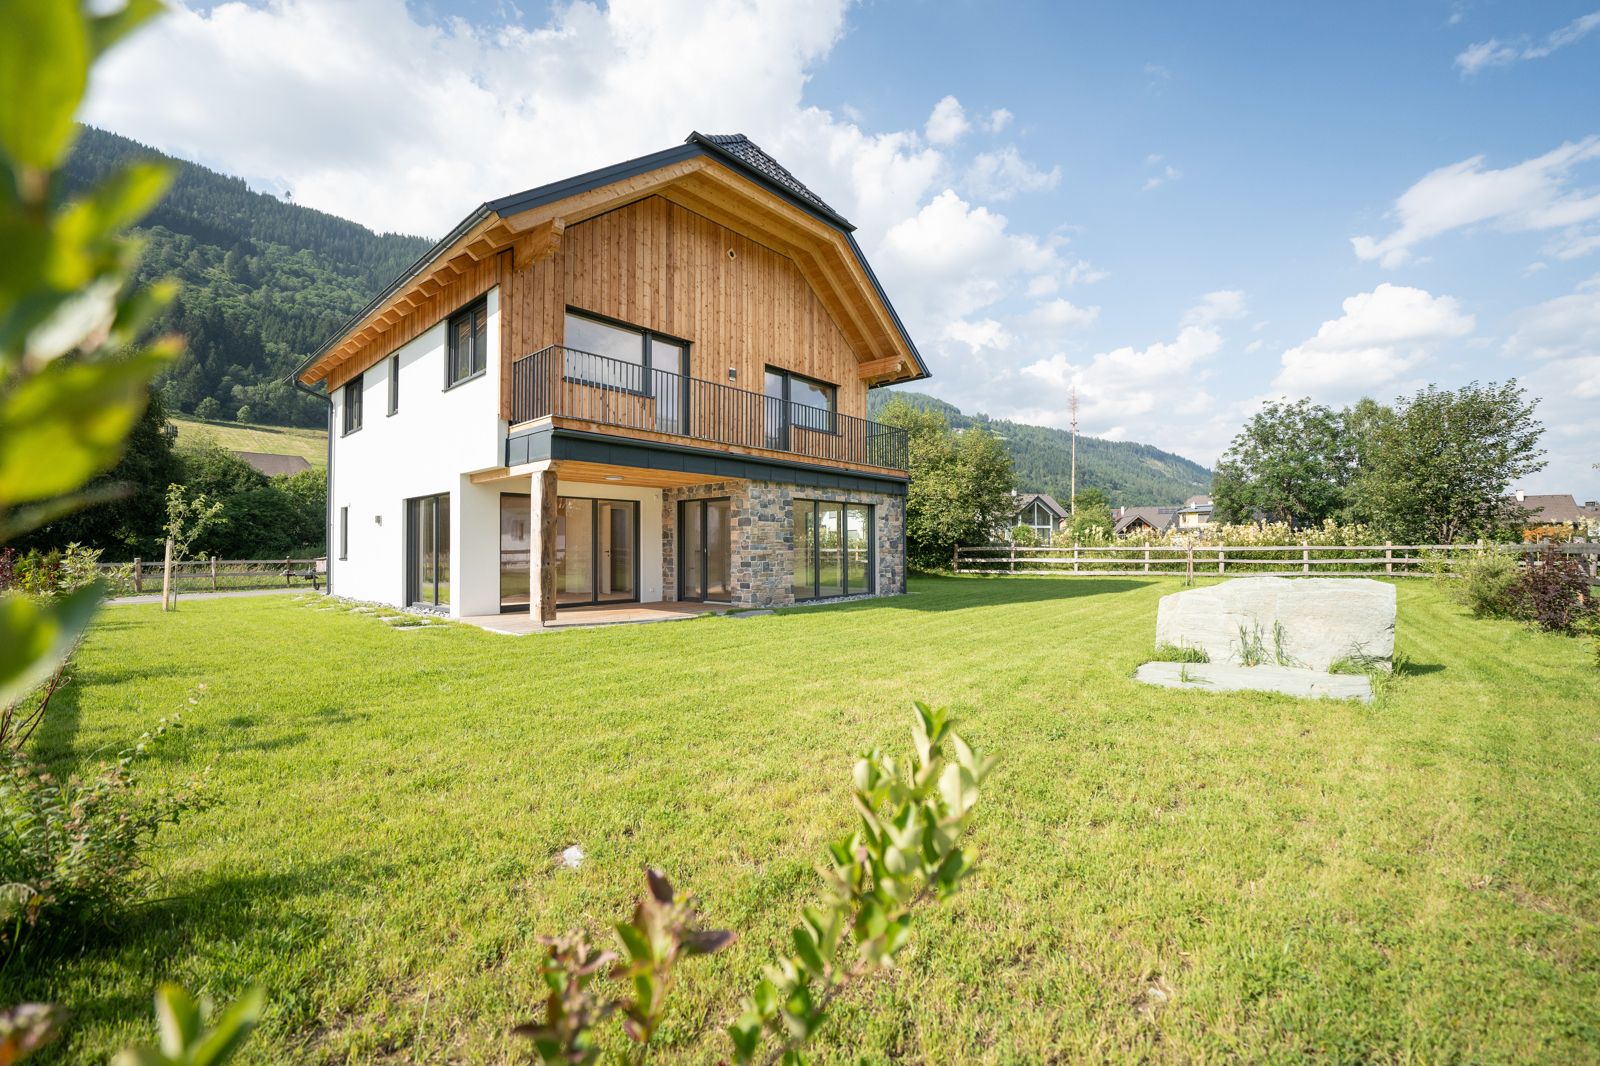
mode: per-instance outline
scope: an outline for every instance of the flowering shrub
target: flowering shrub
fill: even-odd
[[[1567,555],[1548,548],[1526,566],[1509,592],[1517,616],[1543,630],[1571,634],[1590,623],[1598,607],[1589,590],[1588,575],[1576,557]]]
[[[1573,527],[1563,524],[1559,525],[1546,525],[1532,526],[1522,529],[1522,540],[1526,543],[1535,543],[1543,541],[1558,543],[1565,543],[1572,539]]]

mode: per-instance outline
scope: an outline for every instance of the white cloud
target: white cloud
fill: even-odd
[[[1109,276],[1109,272],[1095,266],[1085,259],[1077,259],[1065,265],[1063,281],[1066,285],[1091,284],[1102,280]]]
[[[1514,356],[1558,360],[1600,355],[1600,275],[1595,275],[1579,285],[1573,293],[1546,301],[1519,314],[1517,327],[1505,344],[1507,353]],[[1594,383],[1600,389],[1600,377]]]
[[[1142,191],[1150,191],[1172,181],[1176,181],[1182,177],[1182,171],[1166,161],[1164,156],[1160,154],[1150,154],[1146,159],[1147,166],[1156,168],[1156,173],[1146,179],[1142,187]]]
[[[1200,301],[1186,312],[1182,320],[1184,325],[1213,326],[1221,322],[1241,318],[1247,313],[1245,294],[1240,290],[1217,290],[1203,296]]]
[[[1488,67],[1509,65],[1522,61],[1544,58],[1556,51],[1578,42],[1600,26],[1600,10],[1576,18],[1561,28],[1550,33],[1542,41],[1534,42],[1525,37],[1511,42],[1502,42],[1495,38],[1470,45],[1455,57],[1455,64],[1465,76],[1471,76]]]
[[[1043,171],[1022,159],[1015,146],[1009,145],[999,150],[979,154],[968,168],[963,183],[966,190],[979,199],[1002,201],[1021,193],[1046,191],[1056,187],[1061,177],[1060,167],[1053,167],[1048,171]]]
[[[999,133],[1006,129],[1014,119],[1014,115],[1009,109],[999,108],[992,111],[984,124],[989,133]]]
[[[1443,342],[1467,336],[1474,329],[1475,321],[1452,296],[1434,296],[1421,289],[1383,283],[1371,292],[1354,295],[1343,301],[1341,318],[1324,321],[1314,337],[1284,352],[1274,387],[1289,395],[1310,395],[1323,402],[1345,402],[1367,395],[1386,400],[1381,393],[1411,383],[1406,376],[1423,365]]]
[[[1394,268],[1409,260],[1418,244],[1454,230],[1483,223],[1508,232],[1558,230],[1562,250],[1571,258],[1596,248],[1584,226],[1600,219],[1600,192],[1569,188],[1576,167],[1600,157],[1600,136],[1591,135],[1577,142],[1566,143],[1548,153],[1502,169],[1484,169],[1482,155],[1437,169],[1422,178],[1399,197],[1391,214],[1400,223],[1392,233],[1380,238],[1365,236],[1352,238],[1352,245],[1360,260],[1378,260],[1384,268]]]
[[[1035,325],[1049,329],[1056,329],[1085,326],[1092,323],[1098,318],[1100,308],[1080,306],[1060,297],[1039,304],[1028,316],[1029,321]]]
[[[946,338],[965,345],[972,354],[985,349],[1007,350],[1016,338],[999,322],[991,317],[978,320],[956,320],[946,326],[944,332]]]
[[[935,105],[925,125],[925,135],[930,142],[936,145],[951,145],[972,129],[960,102],[953,96],[946,95]]]
[[[1600,274],[1580,283],[1573,292],[1527,308],[1512,318],[1516,325],[1503,350],[1521,383],[1542,401],[1537,413],[1546,427],[1549,467],[1527,487],[1532,491],[1574,492],[1580,500],[1600,497],[1600,473],[1590,465],[1600,460],[1600,422],[1594,415],[1600,408]]]

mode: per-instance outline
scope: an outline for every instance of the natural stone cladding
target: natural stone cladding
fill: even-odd
[[[662,519],[663,557],[663,599],[677,599],[677,504],[684,500],[728,497],[730,502],[732,602],[738,607],[770,607],[792,605],[794,568],[793,503],[795,499],[866,504],[873,506],[877,595],[903,594],[904,496],[885,494],[825,490],[779,482],[732,480],[726,482],[664,490]]]

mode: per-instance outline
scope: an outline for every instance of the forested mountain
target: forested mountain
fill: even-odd
[[[373,232],[355,223],[253,191],[242,181],[159,153],[121,136],[84,128],[65,172],[65,193],[77,193],[111,169],[138,158],[160,158],[178,170],[172,190],[138,229],[148,243],[135,279],[140,284],[171,276],[183,282],[182,293],[155,324],[159,331],[177,331],[189,337],[187,354],[157,382],[169,411],[233,420],[247,406],[244,421],[320,426],[326,421],[325,406],[286,384],[290,370],[431,245],[425,238]]]
[[[1145,506],[1177,504],[1189,496],[1210,491],[1211,472],[1199,464],[1153,447],[1126,441],[1112,441],[1080,435],[1078,442],[1078,488],[1096,487],[1104,492],[1113,506]],[[1049,493],[1065,505],[1071,494],[1071,435],[1069,431],[990,419],[984,415],[968,416],[949,403],[921,393],[896,389],[876,389],[869,393],[869,414],[875,415],[886,404],[897,397],[915,406],[942,413],[954,429],[982,426],[999,436],[1013,457],[1019,490]]]

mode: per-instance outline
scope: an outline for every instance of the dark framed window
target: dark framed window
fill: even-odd
[[[342,435],[347,435],[357,431],[362,427],[363,409],[362,411],[364,374],[356,376],[343,387],[343,418]]]
[[[339,559],[345,561],[348,557],[349,519],[348,506],[341,506],[340,511],[339,542]]]
[[[655,430],[679,434],[688,423],[688,402],[689,342],[660,333],[568,308],[564,324],[564,377],[570,381],[655,398]]]
[[[406,601],[417,606],[440,607],[450,604],[450,496],[446,493],[406,500]]]
[[[814,599],[874,592],[875,559],[874,510],[870,505],[796,499],[794,503],[793,551],[794,571],[792,590],[796,600]]]
[[[388,415],[393,416],[398,412],[399,396],[399,372],[400,362],[398,353],[390,356],[388,363]]]
[[[765,373],[765,424],[769,447],[787,449],[790,429],[829,433],[836,433],[837,386],[806,377],[783,369],[769,366]]]
[[[481,298],[451,316],[448,323],[448,344],[446,382],[447,388],[484,373],[487,366],[487,299]]]

